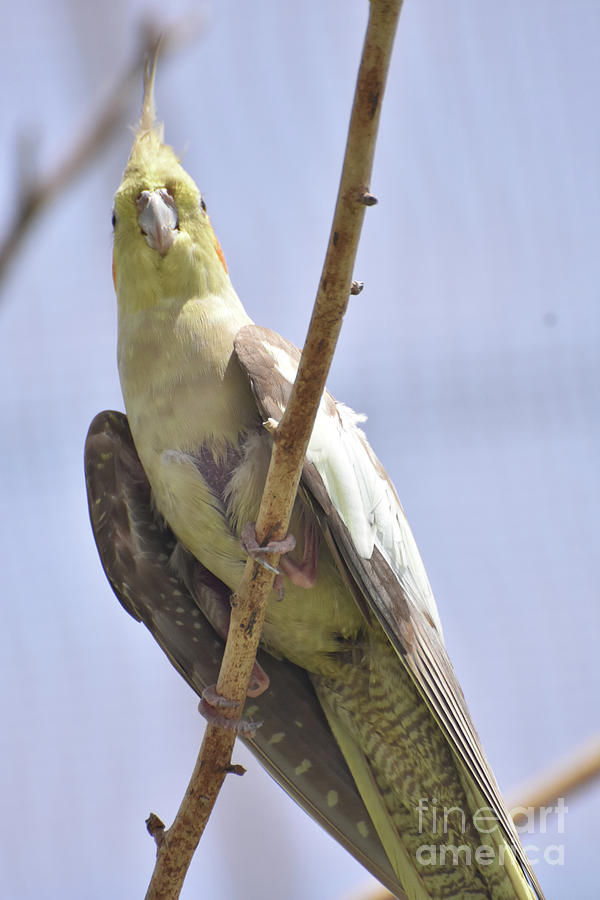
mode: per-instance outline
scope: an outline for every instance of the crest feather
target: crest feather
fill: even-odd
[[[155,77],[158,59],[160,53],[162,41],[162,37],[157,41],[151,54],[147,58],[144,72],[142,112],[138,127],[138,134],[150,132],[156,129],[156,113],[154,95],[154,91]]]

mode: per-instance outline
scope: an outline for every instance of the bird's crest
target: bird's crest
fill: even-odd
[[[163,180],[164,171],[171,169],[173,175],[173,166],[178,166],[178,160],[172,149],[163,143],[164,128],[162,122],[157,122],[154,94],[155,79],[158,59],[161,48],[161,39],[159,39],[147,59],[144,73],[142,109],[141,115],[135,132],[135,136],[124,178],[131,176],[137,178],[143,173],[146,177],[150,173],[163,173],[156,176],[159,181]]]
[[[138,127],[138,133],[148,132],[154,129],[156,117],[154,94],[155,77],[158,59],[161,47],[162,38],[159,38],[156,43],[151,54],[147,57],[145,66],[143,86],[144,87],[141,118]]]

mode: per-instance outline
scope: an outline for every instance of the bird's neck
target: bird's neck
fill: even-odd
[[[240,328],[251,322],[233,289],[222,295],[163,301],[152,309],[130,313],[120,312],[118,354],[120,378],[127,411],[136,443],[140,437],[166,449],[177,447],[190,450],[207,441],[222,443],[238,443],[239,433],[254,422],[257,409],[233,351],[233,340]],[[149,434],[147,429],[155,429],[157,433]]]

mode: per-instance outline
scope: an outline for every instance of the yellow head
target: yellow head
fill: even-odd
[[[128,162],[114,200],[113,221],[114,233],[113,276],[120,307],[130,311],[150,307],[165,297],[186,299],[216,293],[229,281],[223,253],[211,226],[202,197],[192,178],[184,170],[172,148],[163,143],[163,126],[155,120],[153,93],[156,55],[146,71],[142,114]]]

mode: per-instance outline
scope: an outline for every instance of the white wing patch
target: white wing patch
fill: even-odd
[[[307,459],[314,464],[321,477],[333,503],[350,533],[359,556],[370,559],[376,546],[396,575],[406,595],[425,614],[432,619],[438,632],[442,637],[442,628],[432,591],[415,541],[394,488],[358,425],[367,419],[325,394],[322,398],[307,453]],[[264,341],[263,345],[272,357],[278,373],[291,384],[296,377],[297,362],[282,348]]]

